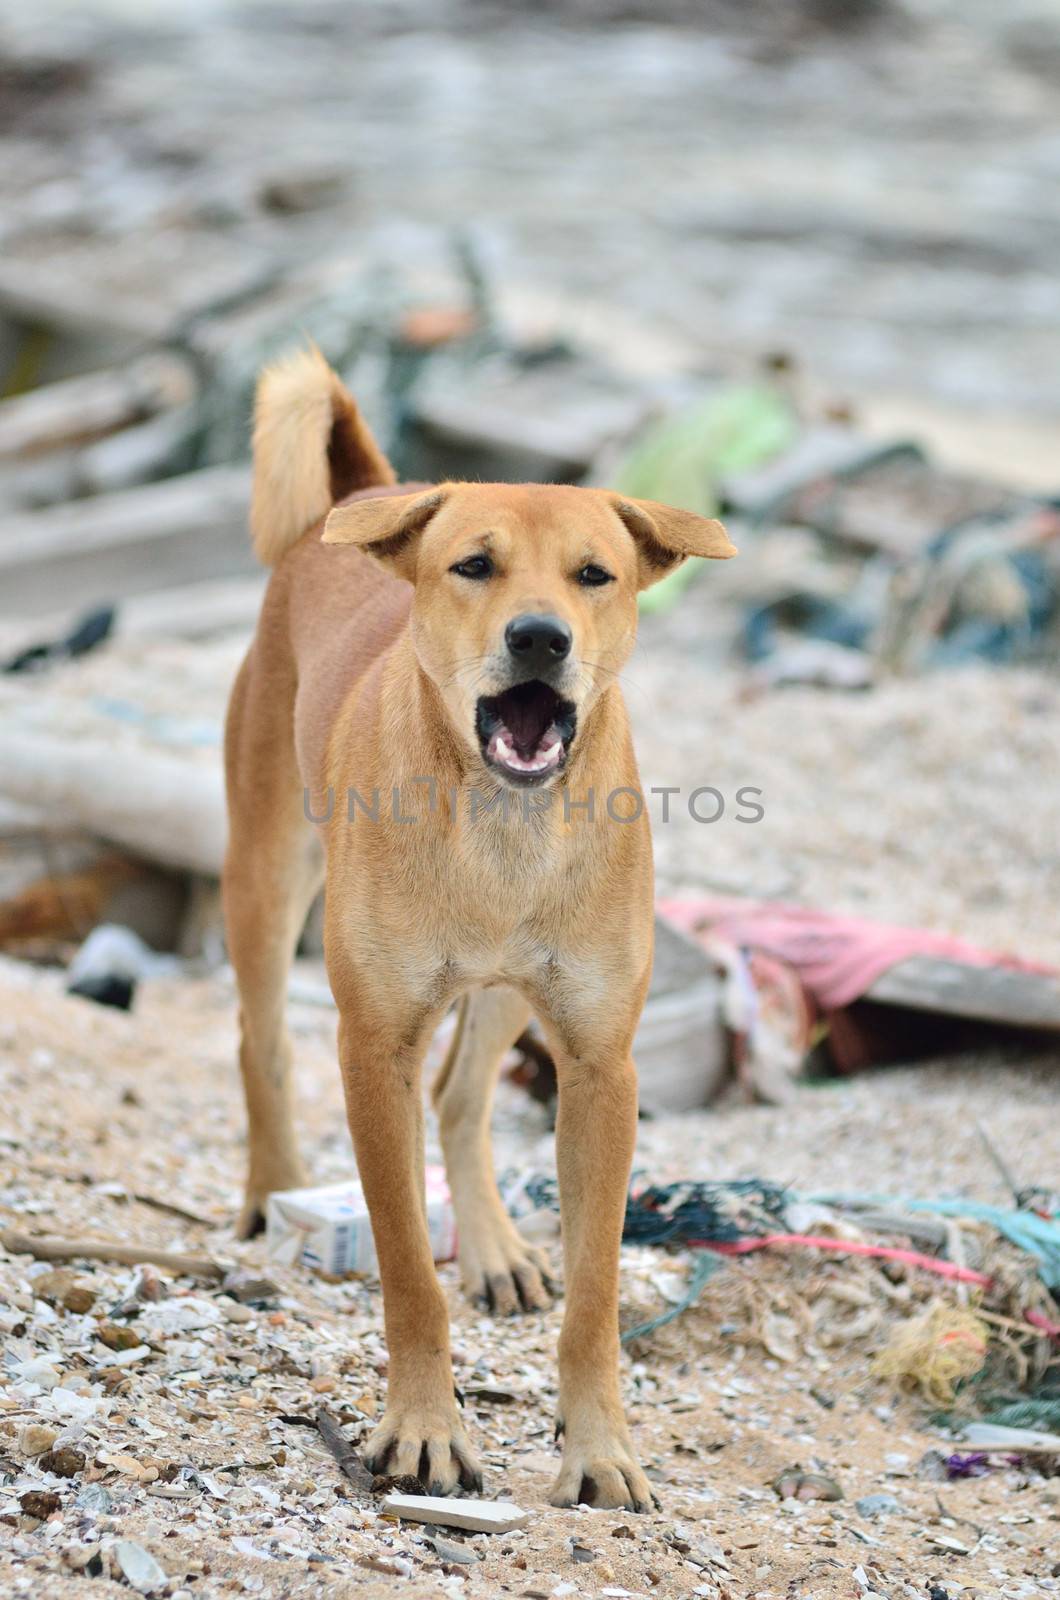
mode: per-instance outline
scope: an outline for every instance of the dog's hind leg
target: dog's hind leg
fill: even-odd
[[[284,1022],[288,970],[312,901],[324,877],[320,844],[304,814],[303,790],[293,747],[293,721],[287,701],[293,702],[293,685],[278,662],[263,672],[261,659],[242,668],[232,694],[225,737],[230,838],[222,877],[227,940],[239,991],[241,1036],[239,1057],[248,1114],[249,1165],[245,1201],[237,1227],[242,1238],[261,1229],[268,1193],[304,1184],[305,1174],[297,1151],[292,1112],[291,1046]]]
[[[457,1223],[459,1258],[466,1293],[502,1314],[545,1309],[551,1304],[546,1261],[516,1230],[499,1197],[494,1174],[490,1138],[490,1119],[497,1073],[502,1057],[524,1029],[531,1011],[527,1002],[512,989],[501,986],[471,991],[461,999],[455,1035],[432,1089]]]

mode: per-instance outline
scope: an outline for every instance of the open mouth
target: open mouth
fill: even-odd
[[[517,783],[526,784],[540,783],[561,769],[574,736],[576,723],[575,707],[542,681],[532,680],[514,686],[497,695],[480,698],[477,703],[476,724],[483,755],[489,765]]]

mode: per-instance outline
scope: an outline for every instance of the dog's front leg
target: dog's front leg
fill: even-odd
[[[420,1074],[430,1020],[424,1016],[420,1028],[395,1028],[391,1007],[354,1003],[340,991],[339,1049],[349,1121],[361,1180],[370,1212],[382,1284],[389,1359],[387,1404],[384,1417],[367,1442],[364,1458],[372,1471],[418,1476],[433,1494],[448,1495],[459,1485],[480,1490],[482,1474],[457,1410],[450,1354],[447,1305],[433,1263],[426,1221],[423,1122]]]
[[[652,1490],[634,1455],[620,1395],[618,1301],[620,1244],[637,1123],[637,1083],[629,1048],[631,1030],[619,1040],[612,1035],[611,1048],[586,1048],[580,1029],[577,1053],[559,1030],[557,1057],[559,1107],[556,1134],[564,1246],[566,1305],[559,1347],[559,1427],[563,1433],[563,1461],[550,1497],[553,1504],[564,1506],[585,1502],[601,1507],[650,1511],[654,1502]]]

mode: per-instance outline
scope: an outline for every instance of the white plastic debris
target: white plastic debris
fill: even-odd
[[[77,951],[68,970],[68,984],[80,983],[87,979],[108,975],[121,976],[134,981],[143,978],[176,976],[180,971],[180,963],[175,957],[155,953],[132,929],[116,924],[101,924],[92,931]]]
[[[341,1184],[272,1193],[268,1199],[266,1217],[266,1249],[271,1258],[285,1264],[300,1264],[331,1273],[375,1273],[378,1265],[366,1199],[360,1182],[355,1179]],[[426,1170],[427,1221],[434,1260],[449,1261],[456,1253],[456,1223],[443,1167],[429,1165]]]
[[[527,1525],[531,1515],[511,1502],[399,1494],[391,1494],[384,1500],[384,1510],[403,1519],[433,1525],[449,1526],[475,1532],[492,1533],[505,1533]]]

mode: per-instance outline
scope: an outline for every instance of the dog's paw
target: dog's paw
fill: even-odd
[[[459,1230],[459,1259],[465,1291],[473,1303],[485,1306],[497,1316],[549,1310],[556,1288],[549,1275],[549,1264],[545,1253],[524,1240],[506,1216],[501,1221],[486,1228],[480,1225],[469,1233]]]
[[[451,1409],[435,1410],[388,1408],[382,1420],[367,1440],[363,1450],[364,1463],[372,1473],[418,1477],[430,1495],[448,1496],[457,1488],[480,1493],[483,1485],[481,1467],[454,1405]]]
[[[560,1471],[549,1495],[551,1505],[563,1508],[585,1503],[598,1509],[624,1509],[645,1514],[659,1508],[659,1502],[626,1441],[618,1435],[608,1438],[595,1436],[582,1447],[570,1437],[566,1438]]]

